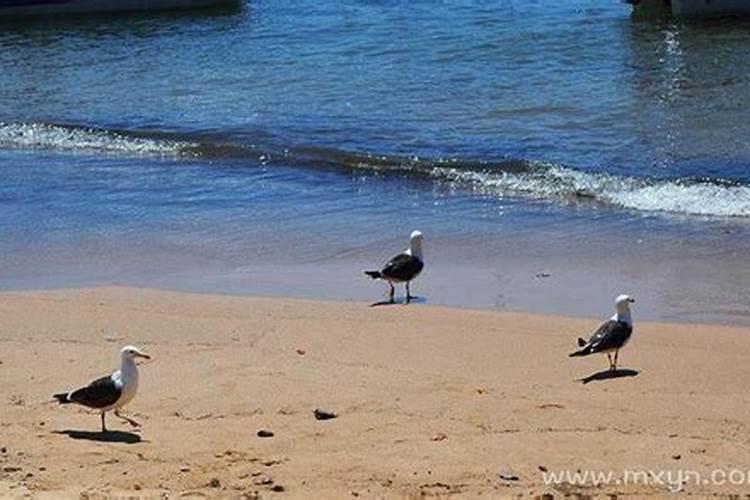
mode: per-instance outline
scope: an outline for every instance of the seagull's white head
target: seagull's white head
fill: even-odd
[[[619,314],[624,314],[625,312],[629,312],[630,305],[636,301],[633,298],[626,294],[618,295],[615,301],[615,305],[616,309]]]
[[[142,351],[136,347],[131,345],[127,345],[121,349],[121,356],[123,361],[128,360],[134,360],[138,358],[150,359],[150,356]]]
[[[418,230],[414,230],[410,236],[410,244],[409,253],[413,256],[423,260],[422,244],[423,242],[423,234]]]

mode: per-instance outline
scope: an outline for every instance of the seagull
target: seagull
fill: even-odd
[[[418,276],[424,267],[422,247],[423,235],[420,231],[416,230],[410,234],[410,246],[405,252],[398,255],[389,260],[380,271],[365,271],[365,274],[369,276],[373,279],[381,279],[387,281],[390,287],[390,303],[394,303],[394,296],[395,292],[394,283],[400,283],[405,282],[406,294],[406,303],[408,304],[412,297],[410,294],[410,282]]]
[[[627,344],[631,336],[633,329],[630,306],[635,300],[628,295],[619,295],[615,300],[616,314],[598,328],[588,341],[582,338],[578,339],[579,350],[570,354],[570,357],[586,356],[595,353],[607,353],[610,365],[610,370],[616,371],[619,350]],[[611,356],[614,351],[614,362]]]
[[[134,346],[129,345],[121,348],[121,368],[110,375],[95,380],[86,386],[69,392],[56,394],[52,396],[61,404],[75,403],[99,411],[101,415],[102,432],[107,432],[105,421],[106,412],[112,410],[117,417],[137,428],[139,423],[119,413],[119,409],[132,400],[136,394],[138,387],[138,370],[135,362],[136,358],[150,359],[150,356],[144,353]]]

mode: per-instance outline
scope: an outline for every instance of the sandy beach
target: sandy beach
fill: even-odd
[[[749,12],[750,0],[551,0],[500,2],[169,0],[0,0],[0,498],[45,500],[450,498],[603,499],[750,498],[750,82],[750,16],[713,16]],[[616,349],[629,340],[614,371],[604,355],[570,357],[573,351]],[[415,295],[413,304],[370,306],[389,294],[388,280],[397,280],[396,298]],[[112,410],[125,400],[128,420],[86,409],[72,401]],[[616,311],[618,315],[595,341],[585,342]]]
[[[750,412],[750,330],[741,328],[637,322],[633,341],[621,355],[622,377],[608,378],[596,374],[608,367],[604,357],[568,358],[578,335],[594,329],[600,318],[570,318],[413,305],[372,308],[361,302],[327,302],[189,294],[129,288],[97,288],[0,294],[0,375],[2,381],[0,415],[0,496],[48,498],[348,498],[445,496],[558,498],[573,493],[602,498],[655,496],[674,499],[673,490],[698,496],[748,493],[750,485],[739,483],[739,471],[722,483],[719,471],[750,470],[747,416]],[[51,403],[51,395],[105,374],[117,366],[119,347],[132,342],[154,356],[141,367],[141,390],[125,412],[144,424],[135,430],[109,416],[110,434],[99,434],[99,416],[83,409]],[[592,471],[622,474],[643,470],[650,478],[578,486],[565,479],[549,485],[548,473]],[[702,479],[671,480],[661,471],[698,473]],[[338,414],[334,420],[317,420],[312,413],[317,407]],[[257,437],[258,430],[272,431],[273,437]]]

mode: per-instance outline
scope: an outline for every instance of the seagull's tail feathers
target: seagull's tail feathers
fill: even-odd
[[[57,400],[59,404],[65,404],[74,402],[69,399],[69,393],[59,393],[53,395],[54,399],[56,399]]]
[[[589,345],[585,345],[587,346],[584,346],[580,349],[579,350],[569,354],[569,357],[579,357],[588,355],[592,353],[593,351],[592,347]]]
[[[587,343],[588,342],[584,339],[579,337],[577,341],[579,347],[584,347]]]
[[[382,278],[382,275],[380,271],[364,271],[364,273],[373,279],[377,279]]]

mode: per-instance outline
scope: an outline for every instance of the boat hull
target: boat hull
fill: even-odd
[[[97,13],[133,11],[194,9],[237,4],[239,0],[0,0],[0,17],[27,16]]]

